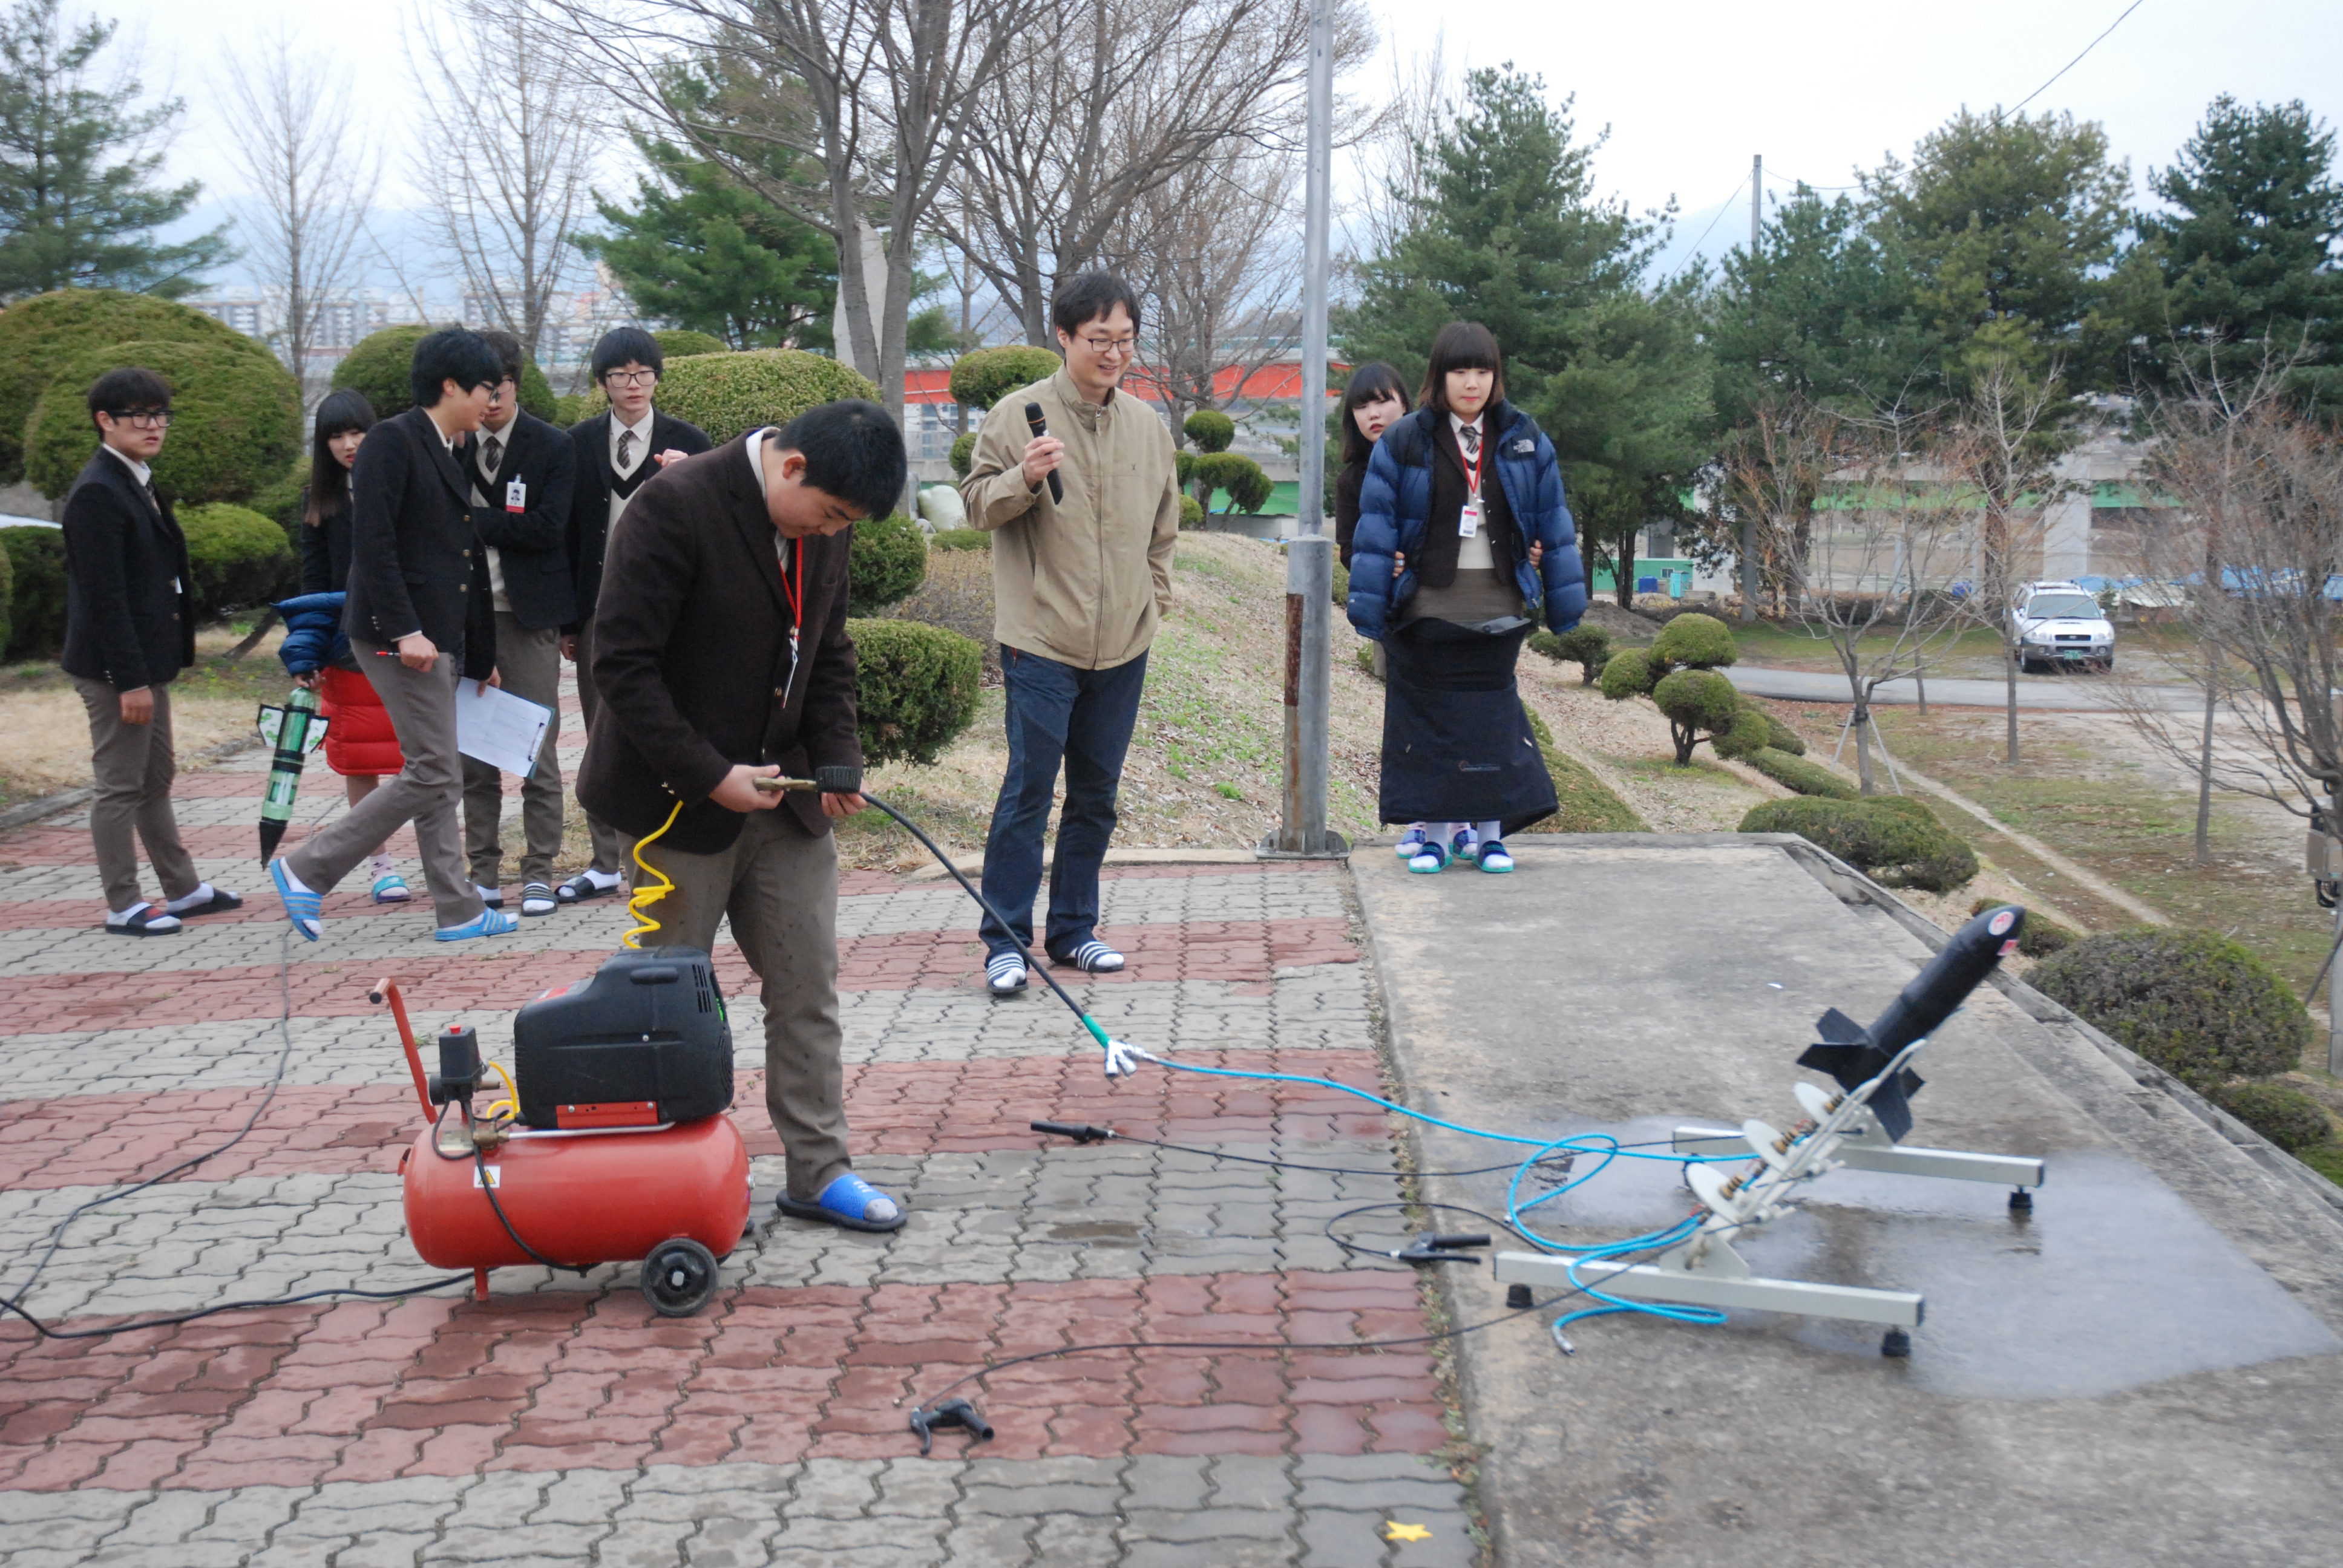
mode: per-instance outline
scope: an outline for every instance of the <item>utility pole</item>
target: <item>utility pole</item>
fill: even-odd
[[[1298,536],[1287,545],[1286,668],[1283,695],[1285,741],[1282,826],[1263,841],[1258,852],[1267,859],[1337,859],[1348,857],[1348,842],[1327,828],[1332,543],[1323,528],[1324,425],[1327,389],[1331,194],[1332,0],[1312,0],[1307,110],[1302,409],[1299,433]]]
[[[1758,578],[1757,568],[1757,524],[1754,508],[1745,512],[1743,524],[1740,554],[1741,605],[1740,620],[1745,624],[1753,624],[1757,618]],[[1759,255],[1761,241],[1763,162],[1761,154],[1752,156],[1749,259],[1754,263]]]

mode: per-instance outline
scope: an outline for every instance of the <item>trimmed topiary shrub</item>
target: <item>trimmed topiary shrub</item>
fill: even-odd
[[[977,438],[977,432],[971,430],[956,437],[950,450],[949,460],[953,472],[962,479],[967,478],[971,471],[973,452]]]
[[[1737,661],[1737,649],[1729,628],[1718,618],[1696,612],[1687,612],[1673,617],[1654,641],[1653,657],[1678,668],[1712,668],[1729,666]]]
[[[1650,694],[1669,719],[1676,763],[1687,766],[1699,741],[1732,730],[1739,714],[1741,699],[1728,679],[1710,672],[1738,658],[1729,628],[1713,617],[1687,612],[1672,618],[1648,650],[1624,649],[1604,664],[1601,685],[1605,699],[1616,701],[1639,694]]]
[[[283,475],[301,447],[304,429],[298,390],[290,374],[273,357],[211,343],[133,340],[86,352],[63,369],[35,408],[25,437],[26,477],[51,498],[64,497],[98,443],[85,404],[85,388],[98,375],[115,368],[140,365],[159,373],[173,387],[174,421],[152,472],[157,491],[180,504],[244,500]]]
[[[1192,472],[1200,501],[1208,501],[1211,492],[1226,491],[1232,511],[1252,512],[1267,499],[1274,486],[1256,460],[1240,454],[1215,451],[1197,458]]]
[[[2268,1078],[2296,1068],[2312,1036],[2312,1020],[2279,975],[2238,943],[2212,932],[2138,928],[2089,937],[2043,960],[2027,977],[2033,985],[2128,1048],[2198,1091],[2208,1092],[2234,1078]]]
[[[1182,425],[1183,433],[1197,450],[1205,454],[1216,454],[1225,452],[1232,441],[1235,432],[1234,421],[1223,412],[1211,409],[1201,409],[1189,415]]]
[[[1657,680],[1651,693],[1654,704],[1669,720],[1677,765],[1689,765],[1697,743],[1732,729],[1741,712],[1739,693],[1727,678],[1706,668],[1679,668]]]
[[[992,537],[985,531],[972,528],[939,530],[928,538],[927,544],[930,551],[990,551]]]
[[[1924,804],[1906,797],[1888,796],[1847,800],[1801,799],[1768,802],[1753,809],[1741,822],[1739,831],[1797,834],[1888,887],[1911,887],[1946,893],[1973,879],[1978,868],[1975,854],[1966,843],[1945,829]]]
[[[708,354],[731,352],[730,345],[715,335],[697,330],[678,328],[654,331],[651,335],[659,347],[664,358],[669,361]]]
[[[1719,757],[1745,760],[1755,752],[1769,748],[1771,731],[1765,714],[1743,698],[1733,722],[1725,731],[1713,737],[1714,749]]]
[[[65,575],[63,537],[61,530],[22,526],[0,529],[0,547],[12,563],[8,601],[10,633],[5,650],[8,658],[51,658],[61,649],[65,619]]]
[[[869,617],[910,595],[919,588],[926,577],[928,547],[925,536],[914,520],[900,513],[881,518],[867,519],[854,526],[850,543],[849,611],[850,617]]]
[[[202,609],[214,617],[284,598],[297,584],[297,560],[279,525],[254,510],[230,503],[178,508],[176,515],[186,538],[196,598]]]
[[[1766,719],[1770,738],[1768,743],[1771,749],[1796,757],[1805,757],[1807,749],[1803,738],[1792,728],[1761,705],[1752,704]]]
[[[2043,916],[2037,911],[2029,910],[2019,938],[2019,953],[2030,958],[2042,958],[2064,950],[2081,939],[2080,934]],[[1980,899],[1972,905],[1970,913],[1975,916],[2000,907],[2005,900]]]
[[[858,703],[860,742],[867,765],[877,766],[901,759],[930,766],[974,719],[982,663],[981,649],[974,639],[940,627],[895,618],[850,619],[848,628],[858,651]]]
[[[2224,1085],[2209,1098],[2283,1151],[2292,1153],[2328,1142],[2335,1134],[2334,1123],[2319,1102],[2307,1092],[2289,1086],[2263,1081],[2246,1081]]]
[[[1202,503],[1192,495],[1183,494],[1181,498],[1180,528],[1183,529],[1197,529],[1202,527],[1205,515]]]
[[[414,407],[409,382],[415,346],[427,335],[443,328],[417,323],[384,327],[360,340],[337,367],[332,384],[337,390],[357,390],[366,397],[379,418],[387,418]],[[558,421],[560,404],[545,376],[533,360],[525,360],[518,390],[521,408],[540,419]]]
[[[1195,476],[1195,468],[1198,454],[1186,448],[1175,450],[1175,483],[1184,493],[1192,487]]]
[[[1752,752],[1741,759],[1768,777],[1803,796],[1838,799],[1860,799],[1860,788],[1818,765],[1769,746]]]
[[[1654,681],[1650,649],[1627,648],[1614,654],[1604,664],[1600,680],[1601,690],[1606,699],[1615,701],[1649,691]]]
[[[1598,627],[1583,624],[1568,632],[1557,635],[1550,633],[1540,634],[1550,640],[1550,645],[1539,649],[1558,661],[1578,663],[1582,668],[1582,685],[1592,686],[1598,681],[1610,657],[1608,632]]]
[[[960,357],[951,367],[948,383],[954,402],[963,407],[988,410],[1011,392],[1053,377],[1063,363],[1056,352],[1046,348],[1018,345],[976,349]]]
[[[719,446],[752,428],[784,424],[796,415],[823,403],[847,398],[879,399],[874,383],[839,361],[800,350],[778,348],[695,357],[669,363],[656,394],[659,408],[698,427]],[[590,395],[583,417],[592,417],[608,407],[607,397],[598,390]]]
[[[80,356],[116,343],[165,341],[205,344],[275,363],[266,347],[205,313],[151,296],[107,289],[70,289],[40,295],[10,304],[0,315],[0,484],[25,479],[24,437],[35,408],[54,378]],[[86,381],[73,388],[76,401],[86,392]]]

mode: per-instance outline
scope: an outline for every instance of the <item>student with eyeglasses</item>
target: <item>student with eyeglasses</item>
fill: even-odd
[[[238,909],[240,897],[202,879],[180,837],[171,798],[176,770],[168,688],[179,671],[194,664],[196,605],[187,548],[166,488],[158,488],[153,469],[169,429],[172,387],[160,375],[140,367],[108,370],[88,387],[85,402],[100,444],[67,493],[62,521],[66,568],[66,630],[61,663],[85,705],[92,739],[95,793],[89,826],[108,909],[104,924],[109,934],[141,937],[177,933],[183,919]],[[159,904],[141,896],[136,849],[141,842],[162,887]]]
[[[988,989],[998,997],[1024,992],[1029,977],[1015,943],[1030,947],[1047,822],[1061,765],[1066,791],[1050,875],[1050,904],[1043,951],[1052,965],[1093,974],[1121,971],[1125,957],[1097,936],[1100,869],[1117,820],[1114,802],[1145,677],[1148,648],[1172,600],[1171,565],[1181,515],[1173,445],[1162,415],[1119,388],[1134,358],[1141,309],[1131,286],[1111,274],[1091,271],[1067,281],[1052,301],[1052,317],[1064,366],[1048,378],[1000,398],[982,424],[961,494],[972,526],[991,532],[996,617],[1007,702],[1008,765],[988,834],[981,885],[1015,935],[984,920]],[[1028,405],[1040,407],[1048,433],[1035,437],[1029,427]]]
[[[590,374],[609,402],[608,409],[569,428],[574,457],[567,549],[576,618],[562,627],[561,657],[576,663],[581,726],[590,731],[599,701],[589,674],[593,656],[592,627],[609,538],[635,494],[669,464],[709,450],[712,443],[698,427],[654,408],[655,390],[663,373],[663,352],[649,332],[632,327],[615,328],[599,338],[590,357]],[[624,841],[618,830],[588,810],[592,858],[588,868],[554,890],[559,903],[571,904],[615,893],[621,885]]]

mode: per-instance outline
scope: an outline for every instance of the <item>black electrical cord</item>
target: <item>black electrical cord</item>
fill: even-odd
[[[192,1312],[145,1319],[105,1328],[75,1331],[58,1330],[31,1313],[23,1304],[55,1256],[67,1227],[84,1213],[159,1184],[221,1155],[243,1141],[272,1102],[288,1066],[292,1045],[290,1030],[289,950],[290,927],[280,934],[280,1053],[262,1096],[238,1131],[222,1144],[176,1163],[160,1173],[85,1201],[65,1213],[52,1231],[48,1246],[15,1295],[0,1295],[0,1308],[24,1321],[39,1338],[66,1341],[101,1338],[141,1330],[178,1325],[226,1312],[297,1304],[333,1296],[378,1300],[400,1299],[470,1280],[468,1273],[440,1277],[427,1282],[391,1291],[337,1288],[286,1297],[232,1302]]]

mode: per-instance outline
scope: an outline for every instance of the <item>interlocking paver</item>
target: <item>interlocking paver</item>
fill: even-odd
[[[501,1269],[487,1304],[451,1291],[397,1302],[321,1302],[61,1346],[0,1338],[0,1563],[400,1563],[1021,1565],[1302,1563],[1324,1520],[1364,1520],[1354,1488],[1461,1520],[1463,1489],[1420,1456],[1445,1444],[1443,1401],[1428,1354],[1283,1351],[1282,1341],[1422,1334],[1416,1280],[1399,1264],[1347,1256],[1324,1233],[1334,1215],[1398,1191],[1383,1113],[1332,1086],[1147,1074],[1110,1086],[1080,1028],[1043,996],[1001,1004],[984,996],[965,896],[948,884],[851,872],[841,885],[842,1013],[858,1167],[907,1200],[912,1224],[882,1239],[759,1216],[699,1319],[652,1319],[622,1264],[578,1275]],[[472,1021],[498,1056],[509,1008],[598,962],[628,922],[616,900],[527,926],[512,943],[449,954],[429,942],[427,912],[336,895],[325,944],[284,945],[271,898],[175,940],[134,947],[95,931],[85,827],[72,816],[0,841],[16,898],[0,918],[5,1070],[0,1082],[0,1282],[19,1277],[67,1209],[226,1138],[282,1067],[283,1087],[236,1151],[78,1220],[35,1292],[33,1306],[75,1322],[350,1284],[379,1289],[428,1276],[405,1240],[396,1157],[420,1125],[403,1058],[364,989],[384,973],[401,979],[419,1032]],[[1128,975],[1066,980],[1111,1032],[1186,1060],[1378,1088],[1373,1010],[1340,874],[1311,867],[1111,866],[1103,923],[1134,960]],[[1000,1434],[980,1449],[951,1432],[922,1460],[902,1420],[910,1403],[992,1362],[1071,1344],[1202,1337],[1260,1344],[1251,1352],[1091,1351],[1002,1368],[969,1389]],[[253,889],[252,821],[264,757],[185,779],[183,822],[207,876]],[[781,1174],[756,1070],[762,1012],[727,933],[717,954],[741,1053],[736,1109],[761,1201]],[[1024,1129],[1033,1117],[1094,1121],[1205,1151],[1044,1141]],[[339,809],[322,776],[300,803],[297,833]],[[1212,1152],[1355,1168],[1352,1174],[1275,1171]],[[1351,1228],[1395,1244],[1405,1226],[1367,1215]],[[281,958],[296,1016],[277,1020]]]

